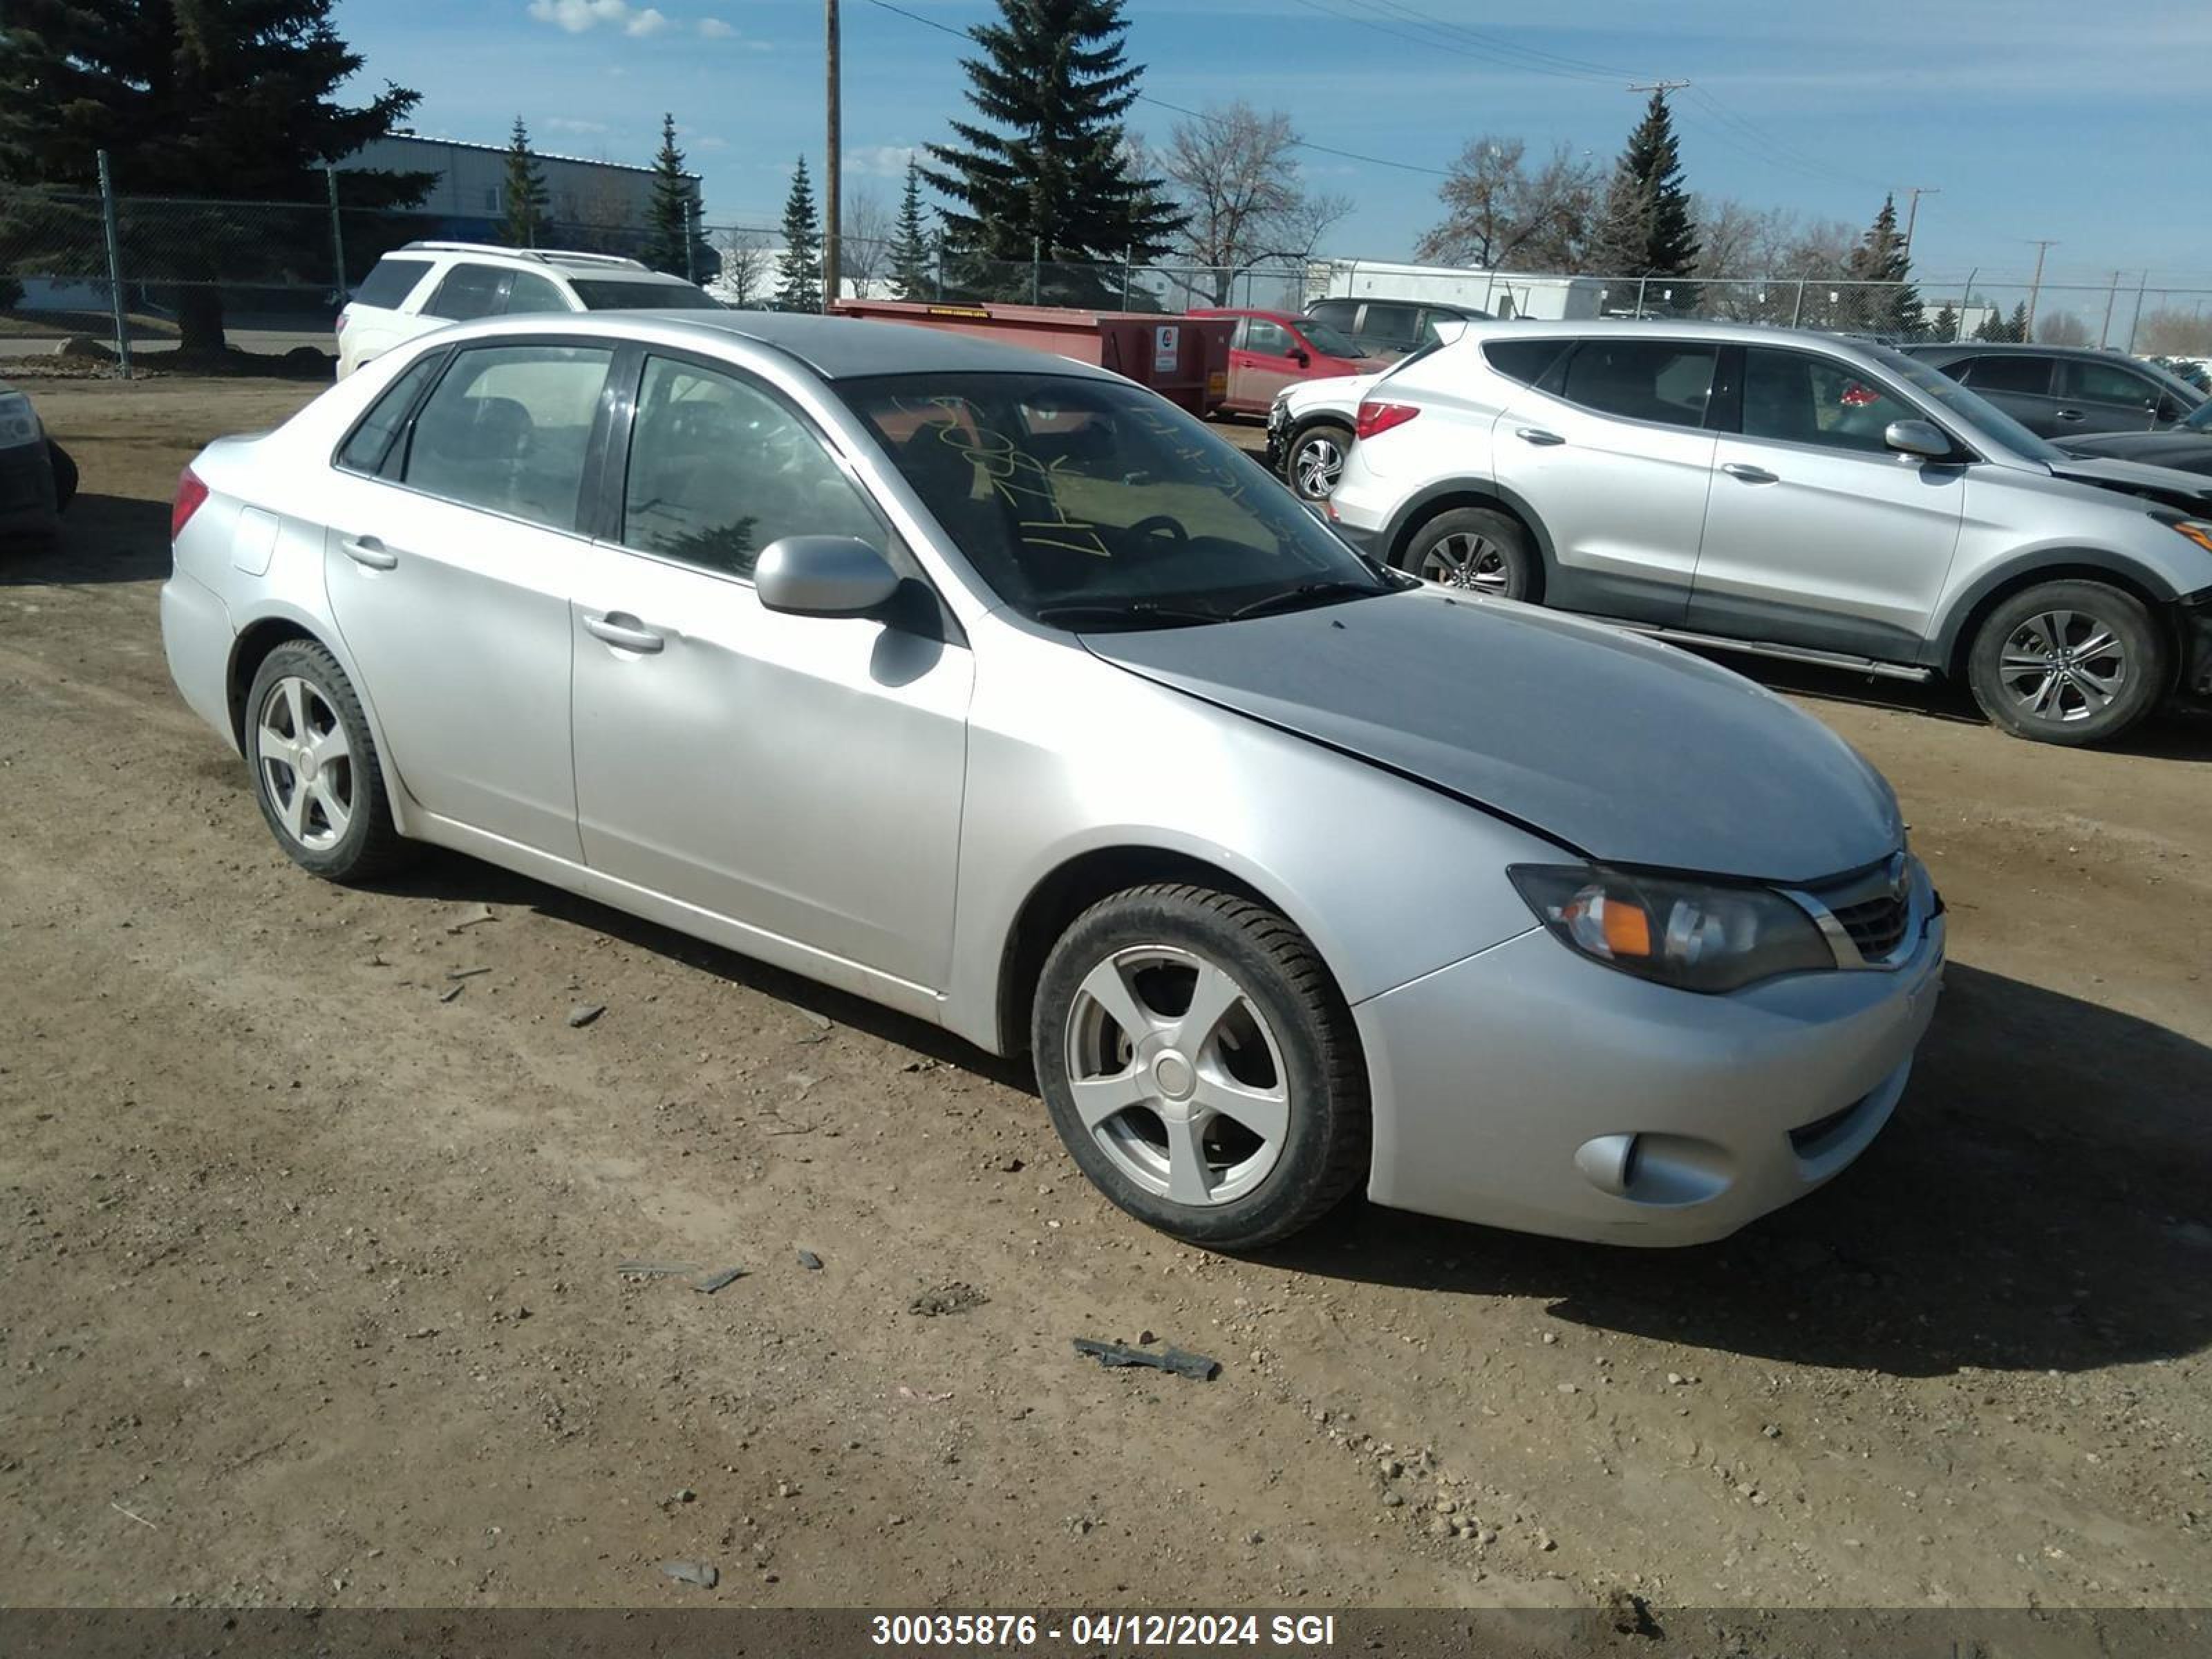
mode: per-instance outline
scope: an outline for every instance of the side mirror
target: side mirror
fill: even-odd
[[[1909,419],[1893,422],[1887,427],[1884,436],[1887,447],[1905,456],[1929,460],[1948,459],[1954,449],[1948,437],[1933,423],[1923,420]]]
[[[1309,352],[1303,348],[1293,346],[1285,355],[1302,367],[1310,366],[1311,360]]]
[[[901,580],[881,553],[864,540],[844,536],[798,535],[780,538],[761,551],[755,567],[754,580],[759,601],[769,611],[797,615],[827,617],[860,616],[880,609],[897,592]]]

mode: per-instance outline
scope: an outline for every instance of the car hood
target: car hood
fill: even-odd
[[[1324,377],[1293,383],[1285,399],[1287,410],[1294,417],[1318,410],[1341,410],[1348,414],[1354,411],[1367,392],[1384,371],[1379,368],[1367,373]]]
[[[2069,450],[2065,459],[2049,463],[2053,475],[2075,482],[2117,489],[2187,510],[2201,511],[2212,505],[2212,484],[2203,475],[2105,453],[2084,456]]]
[[[1426,589],[1230,624],[1086,635],[1083,643],[1098,657],[1154,681],[1444,790],[1599,860],[1794,884],[1867,867],[1896,849],[1903,832],[1893,793],[1877,773],[1824,726],[1740,676],[1638,635],[1525,606]]]
[[[2073,456],[2088,459],[2109,459],[2199,473],[2212,473],[2212,433],[2178,430],[2160,432],[2113,434],[2062,441],[2058,447]]]

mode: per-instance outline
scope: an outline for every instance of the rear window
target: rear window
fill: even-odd
[[[430,267],[428,260],[386,257],[379,260],[351,296],[354,303],[395,310]]]
[[[1584,341],[1569,364],[1562,395],[1568,401],[1624,418],[1692,428],[1702,425],[1717,362],[1717,349],[1709,343],[1641,339]]]
[[[648,309],[720,309],[717,301],[698,288],[684,283],[586,278],[572,280],[573,289],[587,310]]]
[[[1534,386],[1550,370],[1569,342],[1557,339],[1514,339],[1487,342],[1482,347],[1483,355],[1492,368],[1511,380]]]

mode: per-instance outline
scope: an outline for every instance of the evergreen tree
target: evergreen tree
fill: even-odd
[[[327,256],[327,228],[298,215],[299,230],[274,229],[265,218],[204,205],[211,200],[320,202],[326,189],[320,171],[396,126],[420,100],[416,92],[392,85],[359,106],[339,102],[337,94],[364,62],[335,31],[332,0],[9,0],[0,85],[10,106],[6,138],[14,179],[84,191],[96,186],[98,150],[109,151],[118,193],[192,198],[197,205],[165,212],[159,222],[161,256],[178,276],[197,279],[177,294],[182,345],[190,349],[223,347],[223,291],[212,280],[246,257],[267,264],[271,244],[296,235],[301,262]],[[340,176],[346,206],[372,208],[412,204],[427,191],[431,174],[349,169]]]
[[[1947,300],[1929,321],[1928,331],[1929,337],[1938,342],[1950,343],[1958,339],[1961,319],[1959,311]]]
[[[786,312],[821,313],[824,307],[822,230],[804,155],[799,157],[781,223],[785,248],[778,261],[779,296],[776,307]]]
[[[1681,278],[1695,270],[1699,247],[1692,201],[1685,185],[1679,145],[1664,92],[1655,92],[1640,122],[1632,133],[1607,192],[1589,261],[1594,270],[1606,276]],[[1695,303],[1695,288],[1679,280],[1670,283],[1674,309],[1687,309]]]
[[[2026,343],[2029,336],[2030,319],[2027,301],[2023,300],[2017,303],[2006,325],[2002,338],[2012,343]]]
[[[1976,340],[1998,343],[2006,338],[2003,315],[1995,306],[1989,306],[1974,331],[1973,337]]]
[[[1894,198],[1887,195],[1877,217],[1850,258],[1846,274],[1856,282],[1874,285],[1861,290],[1861,299],[1854,312],[1871,331],[1909,338],[1919,335],[1925,327],[1924,310],[1916,288],[1910,283],[1910,258],[1899,229]]]
[[[529,148],[528,134],[522,117],[516,116],[507,157],[504,186],[505,207],[503,234],[509,246],[534,247],[548,222],[548,195],[542,172]]]
[[[933,292],[929,246],[921,207],[919,163],[908,160],[890,258],[892,277],[900,299],[911,301],[931,297]]]
[[[927,146],[936,167],[922,168],[922,177],[950,204],[940,216],[949,241],[977,261],[1010,262],[1021,269],[1018,279],[985,285],[1027,297],[1033,253],[1047,261],[1115,265],[1130,249],[1140,258],[1160,252],[1183,221],[1166,199],[1163,180],[1141,175],[1129,150],[1122,118],[1135,99],[1141,67],[1124,61],[1122,0],[998,0],[1001,18],[971,30],[981,52],[965,61],[969,102],[989,125],[955,120],[956,143]],[[1102,271],[1054,273],[1051,298],[1103,301],[1109,289]]]
[[[662,142],[654,161],[650,193],[646,212],[647,237],[641,257],[647,265],[667,275],[691,277],[695,270],[692,195],[684,168],[684,155],[677,146],[673,114],[664,114]]]

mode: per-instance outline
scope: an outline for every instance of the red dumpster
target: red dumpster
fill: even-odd
[[[1008,304],[840,300],[832,307],[836,313],[866,319],[904,323],[988,337],[1107,368],[1148,387],[1188,411],[1203,417],[1217,410],[1226,396],[1230,343],[1236,319]]]

